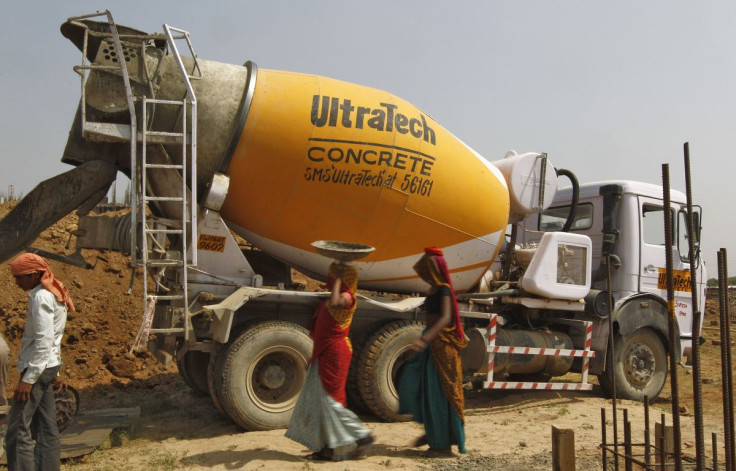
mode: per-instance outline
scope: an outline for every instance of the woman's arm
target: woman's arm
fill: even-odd
[[[347,293],[341,293],[341,286],[342,282],[341,278],[337,278],[333,284],[330,300],[330,307],[335,308],[345,308],[350,306],[353,301],[353,299],[351,295]]]
[[[441,296],[441,314],[435,323],[420,337],[413,342],[413,347],[418,350],[425,348],[430,343],[433,338],[437,336],[442,329],[451,324],[452,320],[451,300],[451,296],[447,295]]]

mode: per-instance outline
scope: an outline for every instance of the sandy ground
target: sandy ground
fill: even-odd
[[[467,454],[453,458],[429,459],[424,456],[425,448],[413,449],[410,442],[422,433],[421,426],[412,422],[382,423],[369,416],[362,417],[377,436],[377,442],[367,458],[359,461],[311,462],[303,458],[309,452],[300,445],[284,437],[284,431],[243,432],[229,420],[220,416],[207,398],[197,397],[173,377],[166,397],[142,399],[143,412],[140,420],[129,428],[117,431],[100,449],[88,457],[66,463],[63,469],[72,470],[205,469],[210,470],[255,469],[299,470],[383,470],[390,469],[481,470],[485,469],[531,471],[552,469],[552,427],[574,429],[577,470],[601,470],[601,409],[605,409],[607,416],[607,432],[610,442],[613,431],[611,404],[595,392],[516,392],[478,391],[469,393],[466,405]],[[622,401],[618,405],[619,441],[623,439],[622,415],[626,408],[635,442],[644,442],[644,409],[641,403]],[[693,416],[681,415],[684,454],[693,455]],[[721,425],[716,417],[709,417],[706,423],[706,438],[714,430],[721,436]],[[661,409],[651,408],[650,427],[660,420]],[[665,399],[657,405],[666,410],[670,405]],[[667,422],[671,424],[671,415],[665,412]]]
[[[69,316],[62,351],[65,379],[80,392],[82,410],[141,406],[141,419],[129,427],[116,430],[96,453],[63,464],[64,470],[167,470],[172,469],[377,470],[394,469],[479,470],[483,469],[536,471],[552,469],[551,426],[574,429],[578,470],[600,470],[601,408],[607,409],[609,442],[612,433],[611,406],[598,392],[527,392],[469,391],[466,408],[467,455],[446,459],[426,459],[422,449],[412,449],[409,443],[423,432],[415,423],[382,423],[368,415],[362,417],[377,436],[377,443],[366,460],[331,463],[304,461],[307,450],[284,437],[284,431],[244,432],[218,413],[208,397],[195,396],[180,378],[175,365],[164,369],[149,353],[127,355],[140,323],[142,302],[140,274],[134,280],[132,294],[126,294],[131,275],[125,256],[111,252],[83,251],[87,260],[95,266],[90,271],[50,260],[54,273],[67,285],[79,310]],[[707,340],[702,353],[705,426],[709,451],[711,430],[722,436],[720,348],[712,341],[718,338],[717,304],[708,303],[704,333]],[[14,285],[6,263],[0,264],[0,327],[16,357],[26,313],[26,295]],[[56,253],[72,253],[65,247],[77,218],[71,214],[47,230],[33,243],[36,247]],[[682,417],[683,453],[693,455],[692,378],[680,367],[680,403],[687,409]],[[635,440],[643,442],[643,405],[624,402],[618,405],[620,425],[623,408],[627,408]],[[651,429],[664,410],[670,423],[669,384],[650,414]],[[18,373],[12,370],[7,388],[11,393],[18,381]],[[4,216],[14,203],[0,204],[0,217]],[[624,426],[618,425],[621,441]]]

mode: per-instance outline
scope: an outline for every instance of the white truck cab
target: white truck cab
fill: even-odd
[[[665,226],[663,190],[661,186],[631,181],[605,181],[580,184],[576,211],[569,228],[569,233],[587,235],[592,242],[593,289],[607,290],[605,255],[612,255],[611,279],[616,357],[624,361],[615,361],[618,385],[624,385],[623,396],[641,399],[645,396],[654,397],[660,390],[646,386],[652,383],[663,383],[666,376],[666,357],[668,330]],[[705,303],[706,271],[697,249],[693,257],[689,253],[686,212],[686,195],[673,189],[670,193],[670,205],[672,213],[672,255],[674,286],[674,304],[679,336],[675,341],[678,357],[681,361],[690,351],[693,339],[700,334],[692,332],[693,314],[690,263],[696,263],[698,307]],[[552,206],[540,215],[529,216],[522,224],[523,230],[517,235],[517,244],[523,246],[538,243],[545,232],[562,230],[570,213],[573,189],[569,187],[557,190]],[[604,351],[608,328],[602,325],[594,339],[594,350]],[[694,208],[694,225],[699,235],[700,208]],[[598,355],[595,362],[601,370],[604,355]],[[601,375],[602,385],[606,387],[606,375]],[[653,382],[653,376],[662,379]]]

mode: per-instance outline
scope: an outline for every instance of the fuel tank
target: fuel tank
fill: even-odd
[[[509,218],[509,188],[501,171],[417,107],[385,91],[321,76],[263,69],[250,62],[242,66],[198,59],[201,79],[191,81],[197,97],[197,181],[198,193],[204,196],[216,171],[230,176],[229,190],[219,211],[232,230],[277,259],[311,275],[324,275],[330,261],[317,253],[310,243],[317,240],[341,240],[374,246],[377,250],[356,263],[362,288],[391,292],[420,292],[428,288],[411,269],[427,245],[443,248],[456,290],[469,290],[490,266],[503,240]],[[134,94],[154,90],[158,99],[181,99],[185,87],[161,38],[125,27],[126,58]],[[126,123],[125,89],[115,84],[115,72],[94,69],[87,83],[86,117]],[[128,144],[89,139],[79,132],[79,111],[62,160],[75,165],[94,159],[112,161],[123,173],[131,171],[126,159]],[[89,44],[86,56],[95,65],[105,65],[110,61],[109,42],[101,36],[105,26],[88,21],[65,23],[61,32],[79,47]],[[152,129],[177,131],[179,114],[160,107],[145,125]],[[179,147],[162,145],[148,146],[149,156],[159,152],[175,162],[181,160]],[[184,58],[186,67],[194,69],[191,58]],[[156,188],[156,175],[151,175],[151,188]]]

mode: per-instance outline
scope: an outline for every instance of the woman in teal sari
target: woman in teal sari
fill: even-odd
[[[462,368],[459,351],[467,346],[449,273],[442,251],[435,247],[425,248],[425,254],[414,267],[422,279],[431,285],[423,307],[426,313],[427,326],[422,335],[411,346],[418,353],[404,364],[401,376],[398,381],[399,413],[410,414],[415,421],[424,424],[425,434],[414,441],[415,446],[429,445],[428,456],[444,456],[452,454],[451,445],[457,445],[459,453],[465,453],[464,414],[464,395],[462,387]]]

